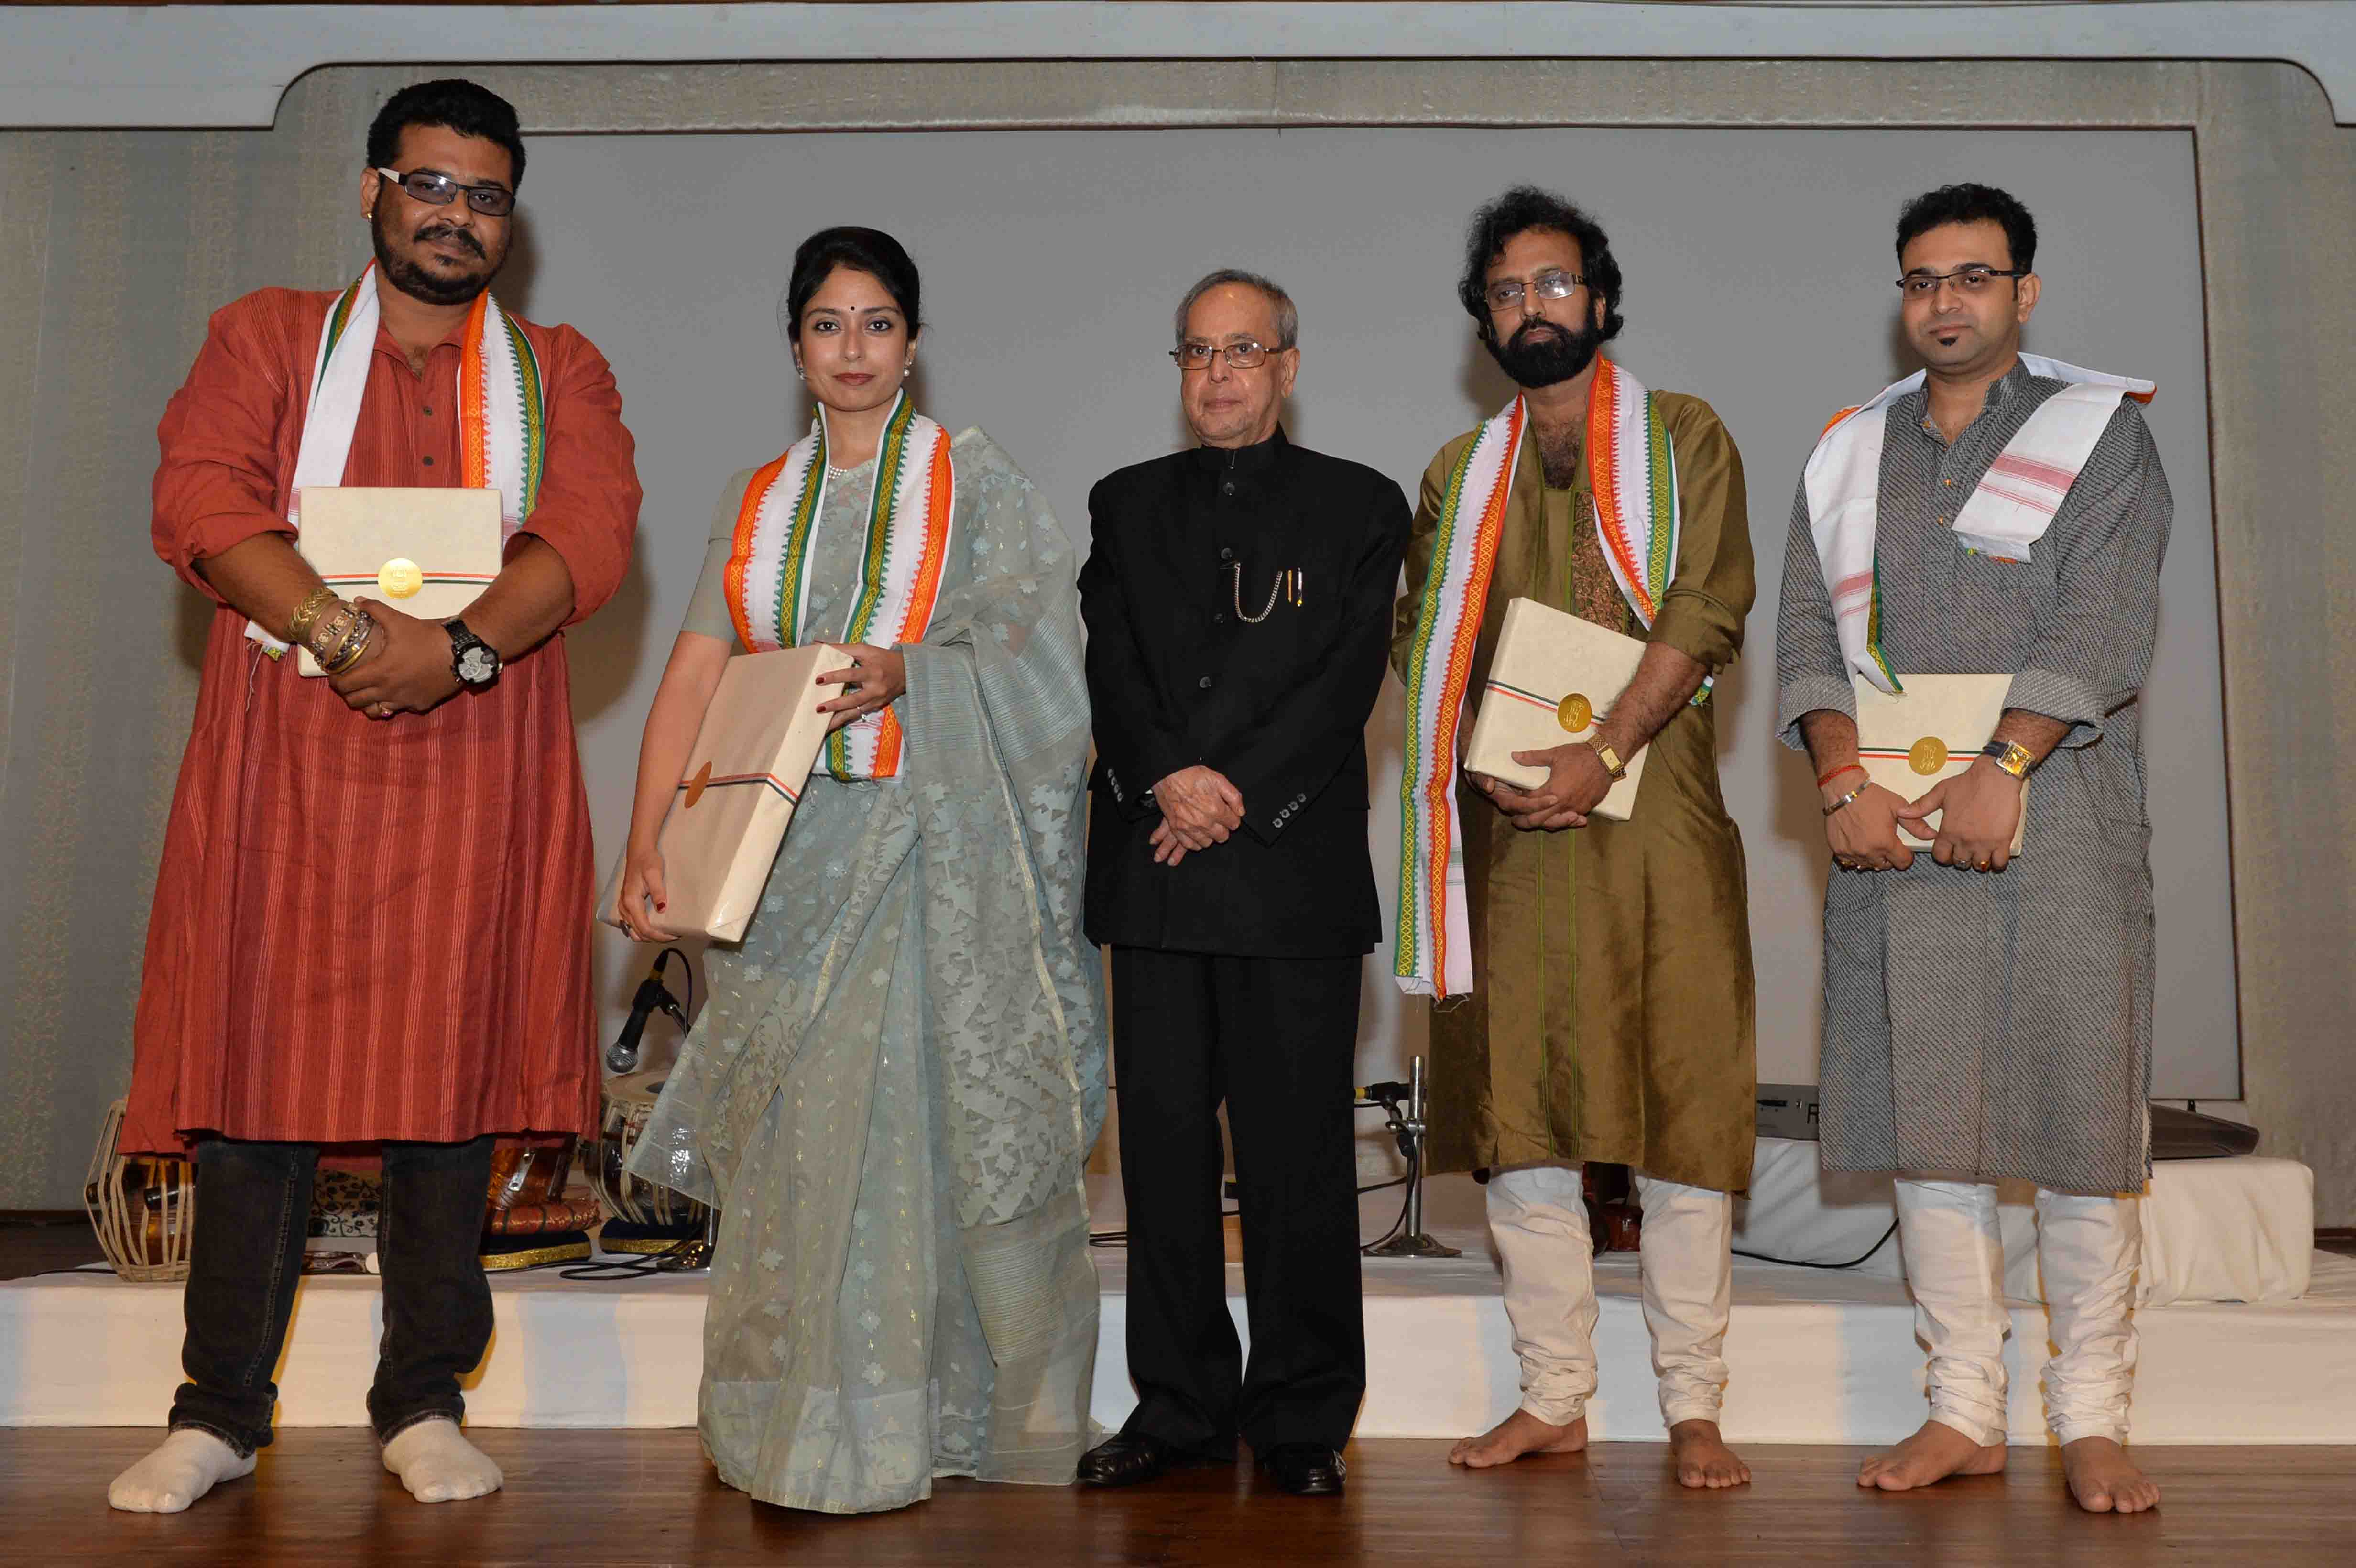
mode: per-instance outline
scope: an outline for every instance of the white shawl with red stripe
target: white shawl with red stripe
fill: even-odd
[[[2034,376],[2070,383],[2038,408],[1999,454],[1949,526],[1966,547],[2003,560],[2028,561],[2124,397],[2148,402],[2156,384],[2097,372],[2026,353],[2019,361]],[[1803,471],[1812,530],[1831,599],[1840,646],[1850,669],[1889,693],[1902,689],[1879,648],[1879,605],[1875,563],[1880,463],[1890,405],[1926,382],[1920,370],[1859,406],[1843,411],[1828,425]]]

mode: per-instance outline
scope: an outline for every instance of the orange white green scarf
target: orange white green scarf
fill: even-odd
[[[504,539],[511,539],[536,507],[546,452],[546,393],[541,368],[520,325],[485,291],[475,298],[463,329],[457,392],[462,485],[499,491]],[[305,487],[342,485],[362,403],[379,325],[380,307],[372,261],[331,307],[323,325],[290,496],[288,522],[299,531],[301,493]],[[288,645],[250,621],[245,635],[275,659]]]
[[[1949,526],[1964,547],[2007,560],[2028,561],[2124,398],[2147,403],[2156,384],[2102,373],[2024,353],[2019,359],[2031,375],[2069,384],[2038,407],[1991,464]],[[1902,688],[1880,645],[1880,602],[1876,549],[1879,495],[1888,410],[1897,400],[1926,384],[1925,372],[1918,371],[1858,406],[1840,411],[1826,427],[1803,470],[1812,531],[1831,602],[1838,643],[1849,669],[1892,695]]]
[[[1455,778],[1458,741],[1471,671],[1527,418],[1526,403],[1519,399],[1484,424],[1451,473],[1436,527],[1432,563],[1424,584],[1408,663],[1408,717],[1402,783],[1402,824],[1394,976],[1406,994],[1439,997],[1468,994],[1473,987]],[[1599,537],[1622,597],[1649,629],[1676,569],[1680,515],[1674,450],[1656,398],[1608,358],[1600,358],[1590,394],[1586,450]]]
[[[948,553],[955,493],[949,439],[938,423],[918,413],[904,391],[894,403],[875,456],[860,589],[837,642],[889,645],[920,641],[931,621]],[[822,406],[809,433],[753,475],[742,501],[725,581],[727,603],[743,645],[755,653],[798,645],[814,635],[807,624],[811,549],[829,480],[825,411]],[[904,743],[897,714],[888,707],[831,733],[823,754],[827,770],[840,781],[895,777]]]

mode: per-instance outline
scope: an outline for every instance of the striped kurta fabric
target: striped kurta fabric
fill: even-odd
[[[318,332],[334,293],[266,290],[225,307],[161,423],[153,528],[157,553],[214,602],[194,722],[175,795],[150,918],[124,1148],[172,1150],[198,1134],[325,1144],[589,1130],[599,1093],[588,963],[594,868],[562,635],[510,663],[492,688],[381,723],[348,710],[325,680],[299,677],[294,657],[273,663],[243,637],[244,617],[212,597],[193,565],[262,531],[283,531]],[[548,456],[537,507],[524,528],[562,554],[573,580],[576,622],[609,599],[626,570],[640,496],[616,390],[603,357],[575,331],[525,325],[548,385]],[[380,333],[344,484],[436,487],[461,483],[455,331],[417,375],[389,336]]]
[[[1882,646],[1899,673],[2014,673],[2007,705],[2069,722],[2072,730],[2031,776],[2023,852],[1999,875],[1940,866],[1923,850],[1906,871],[1831,874],[1825,917],[1821,1138],[1825,1168],[2025,1179],[2057,1191],[2136,1191],[2147,1179],[2154,944],[2139,695],[2155,645],[2159,573],[2173,499],[2138,406],[2123,402],[2027,563],[1969,551],[1949,529],[1956,511],[2029,414],[2065,385],[2017,368],[1992,388],[1983,412],[1950,446],[1930,423],[1920,389],[1891,405],[1880,472],[1878,549]],[[1778,624],[1779,729],[1796,747],[1801,716],[1816,709],[1855,712],[1802,490],[1794,504]]]

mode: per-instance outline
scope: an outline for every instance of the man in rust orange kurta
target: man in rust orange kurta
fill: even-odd
[[[509,106],[473,83],[434,81],[397,93],[372,128],[359,192],[378,260],[340,293],[264,290],[224,307],[161,425],[153,539],[159,555],[217,603],[151,915],[124,1148],[196,1150],[198,1190],[184,1370],[166,1444],[114,1482],[115,1507],[173,1512],[252,1464],[271,1435],[274,1370],[292,1301],[320,1145],[380,1145],[388,1179],[380,1239],[387,1328],[369,1410],[389,1466],[423,1501],[477,1495],[499,1485],[498,1469],[458,1435],[459,1382],[488,1344],[491,1302],[476,1256],[494,1136],[589,1129],[598,1103],[587,946],[594,874],[562,631],[603,605],[626,569],[640,495],[612,373],[583,336],[514,319],[487,292],[505,255],[524,149]],[[304,485],[499,487],[509,532],[499,577],[458,620],[416,619],[373,597],[337,598],[296,554],[289,517],[299,470]],[[303,643],[331,673],[307,678],[256,635]]]

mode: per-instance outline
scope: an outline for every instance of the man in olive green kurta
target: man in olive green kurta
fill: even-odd
[[[1615,574],[1599,523],[1588,416],[1601,344],[1618,330],[1619,273],[1601,229],[1559,197],[1520,188],[1476,214],[1462,294],[1485,344],[1522,388],[1526,414],[1466,690],[1482,692],[1507,603],[1525,596],[1647,643],[1640,671],[1589,741],[1515,757],[1550,773],[1534,791],[1461,774],[1457,795],[1472,957],[1470,994],[1434,1005],[1429,1169],[1483,1169],[1526,1392],[1522,1409],[1488,1435],[1459,1445],[1452,1460],[1478,1466],[1584,1444],[1584,1403],[1595,1388],[1593,1285],[1580,1168],[1590,1159],[1633,1167],[1645,1211],[1642,1261],[1663,1411],[1687,1486],[1740,1485],[1749,1473],[1719,1440],[1732,1194],[1748,1188],[1754,1124],[1753,996],[1741,842],[1719,794],[1711,682],[1736,656],[1754,588],[1740,457],[1709,405],[1689,395],[1650,394],[1672,450],[1678,511],[1673,569],[1644,617]],[[1408,675],[1442,518],[1476,431],[1446,445],[1427,471],[1396,622],[1394,661]],[[1641,749],[1648,754],[1629,820],[1589,818],[1620,768]]]

